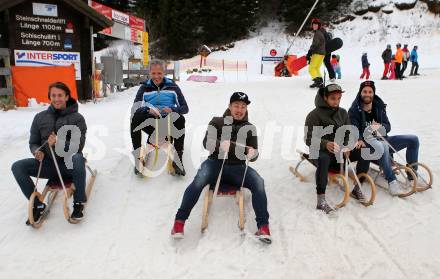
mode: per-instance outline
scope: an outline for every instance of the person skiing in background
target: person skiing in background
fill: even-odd
[[[323,81],[320,69],[325,57],[326,53],[326,43],[325,32],[322,28],[322,25],[320,20],[315,17],[312,21],[312,28],[314,32],[313,40],[309,50],[307,54],[307,59],[309,62],[309,72],[314,83],[309,88],[323,87]]]
[[[258,138],[255,126],[248,121],[248,105],[251,103],[247,94],[240,92],[234,92],[230,98],[229,106],[224,113],[222,117],[214,117],[210,122],[203,141],[203,145],[210,153],[209,157],[202,163],[194,179],[185,191],[181,204],[175,217],[174,225],[171,234],[173,238],[184,238],[184,225],[203,190],[208,185],[215,185],[223,164],[223,171],[220,185],[226,184],[238,187],[244,182],[244,187],[248,188],[252,194],[252,203],[255,213],[258,230],[255,235],[264,242],[270,243],[271,237],[269,227],[269,214],[267,210],[267,200],[264,181],[257,171],[248,166],[245,174],[247,160],[252,162],[257,160],[258,156]]]
[[[388,78],[388,73],[389,73],[392,60],[392,53],[391,46],[389,43],[386,48],[383,52],[382,54],[382,58],[384,62],[384,71],[381,79],[383,80],[387,80]]]
[[[333,36],[331,33],[326,30],[327,26],[327,24],[323,24],[322,30],[324,31],[326,46],[326,53],[324,59],[324,64],[326,68],[329,75],[330,82],[334,82],[336,77],[336,75],[333,67],[331,63],[331,50],[329,50],[328,45],[329,47],[329,42],[332,40]]]
[[[367,53],[363,53],[361,60],[362,64],[363,72],[361,76],[360,75],[360,79],[363,79],[365,77],[366,80],[368,80],[370,76],[370,72],[369,70],[370,64],[368,60]]]
[[[395,74],[395,79],[402,80],[402,70],[403,56],[403,52],[401,48],[401,44],[397,42],[396,46],[395,63],[395,68],[394,66]]]
[[[410,76],[419,75],[418,71],[419,67],[418,60],[418,46],[414,46],[413,50],[411,52],[410,56],[410,60],[412,64],[410,75]]]
[[[340,62],[340,57],[339,55],[335,55],[333,54],[332,56],[331,63],[337,77],[337,79],[341,79],[341,71]]]
[[[404,48],[402,49],[403,53],[403,59],[402,64],[401,77],[404,78],[405,78],[404,73],[407,68],[408,62],[410,59],[410,53],[408,49],[408,44],[404,44]]]
[[[75,99],[71,97],[71,92],[67,85],[61,82],[57,82],[49,85],[48,96],[51,104],[47,109],[37,114],[34,118],[30,130],[29,147],[34,158],[30,158],[17,161],[12,165],[12,172],[24,195],[29,199],[34,191],[35,185],[30,177],[37,177],[41,166],[40,178],[48,179],[54,181],[59,181],[58,175],[53,159],[57,160],[60,172],[63,179],[68,178],[72,179],[75,186],[73,198],[73,211],[70,217],[75,220],[81,220],[83,216],[84,203],[87,203],[86,190],[86,161],[83,155],[82,151],[85,146],[87,127],[84,117],[78,111],[78,103]],[[56,152],[59,148],[54,147],[59,145],[65,151],[77,145],[78,149],[72,156],[73,167],[68,167],[64,157],[60,157]],[[34,199],[33,212],[34,220],[37,224],[44,213],[48,205],[38,199]],[[74,130],[70,130],[65,139],[58,138],[58,132],[67,126],[75,126],[80,133],[74,137]],[[53,158],[49,148],[53,148],[56,158]],[[25,224],[30,225],[29,219]]]

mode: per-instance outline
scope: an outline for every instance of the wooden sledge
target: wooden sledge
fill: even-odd
[[[333,203],[335,208],[340,208],[346,205],[349,200],[351,191],[350,186],[349,179],[353,181],[353,183],[360,184],[356,182],[362,180],[363,180],[362,187],[362,191],[366,197],[366,201],[361,203],[365,206],[369,206],[373,204],[375,200],[376,194],[376,187],[374,182],[372,178],[366,173],[362,173],[356,176],[355,174],[344,170],[343,164],[341,164],[340,170],[330,167],[328,174],[329,180],[328,188],[332,186],[336,186],[336,189],[342,194],[342,198],[332,198],[328,194],[326,198]],[[305,176],[300,173],[299,170],[300,165],[305,161],[307,161],[314,166],[317,167],[316,160],[309,159],[309,155],[305,153],[298,151],[301,159],[295,167],[291,166],[289,168],[290,171],[303,182],[306,181]]]
[[[226,197],[235,198],[239,209],[239,223],[238,223],[240,230],[244,230],[245,219],[244,214],[244,200],[243,191],[238,187],[233,186],[229,185],[221,185],[218,192],[217,197]],[[202,233],[207,229],[208,225],[208,220],[209,210],[213,200],[214,193],[214,189],[209,185],[205,191],[205,195],[203,207],[202,222],[201,229]]]
[[[32,227],[37,229],[42,226],[50,211],[50,209],[54,202],[59,191],[63,191],[63,185],[59,182],[55,183],[48,183],[44,188],[42,193],[35,191],[31,196],[29,200],[28,212],[29,214],[29,222]],[[76,224],[80,222],[79,220],[70,219],[71,213],[68,201],[73,194],[75,190],[74,183],[70,180],[65,180],[64,184],[66,191],[63,198],[63,207],[64,215],[67,221],[72,224]],[[43,204],[46,200],[47,207],[40,220],[38,223],[35,222],[33,214],[33,209],[34,201],[37,197]],[[91,191],[93,187],[97,174],[97,170],[92,170],[90,166],[86,164],[86,168],[89,172],[91,176],[88,181],[86,187],[86,192],[87,200],[88,202],[91,195]]]

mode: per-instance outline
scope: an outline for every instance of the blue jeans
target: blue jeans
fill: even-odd
[[[176,220],[187,220],[191,211],[197,202],[205,186],[210,185],[212,188],[215,184],[221,168],[222,160],[208,159],[203,162],[194,179],[185,191],[181,205],[176,215]],[[264,181],[258,173],[253,168],[249,167],[248,168],[244,182],[244,186],[250,190],[252,194],[252,205],[256,215],[257,226],[260,227],[268,224],[269,216],[267,209],[267,199],[264,185]],[[226,165],[225,163],[221,180],[221,185],[224,184],[240,187],[243,177],[245,169],[245,165]]]
[[[61,175],[63,179],[70,178],[72,179],[75,186],[74,198],[74,202],[86,202],[87,198],[85,192],[86,178],[85,159],[81,153],[77,153],[72,157],[73,165],[73,169],[68,169],[63,160],[58,160],[58,164],[60,169]],[[34,158],[30,158],[17,161],[12,165],[11,169],[16,180],[27,199],[29,199],[34,191],[35,184],[30,177],[37,177],[40,162]],[[41,178],[57,181],[59,180],[57,172],[52,158],[45,156],[42,163],[42,167],[40,177]]]
[[[413,135],[398,135],[385,138],[397,152],[406,148],[406,163],[410,164],[418,162],[419,141],[417,136]],[[397,179],[396,178],[392,170],[392,166],[391,162],[392,158],[392,153],[389,147],[384,141],[376,140],[370,143],[372,147],[383,155],[379,158],[378,162],[380,166],[383,170],[386,180],[390,182]]]
[[[337,78],[337,79],[341,79],[341,70],[340,66],[338,66],[334,68]]]

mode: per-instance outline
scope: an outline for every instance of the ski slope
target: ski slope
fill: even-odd
[[[437,115],[439,100],[440,56],[439,19],[431,14],[423,14],[425,4],[419,2],[412,11],[396,11],[389,16],[367,13],[373,20],[364,22],[361,18],[340,25],[332,32],[344,40],[344,48],[340,51],[343,78],[340,83],[345,91],[341,105],[347,109],[357,93],[361,71],[360,58],[363,51],[368,50],[373,81],[380,78],[383,66],[379,56],[388,42],[393,45],[397,42],[419,45],[420,69],[422,76],[401,81],[377,81],[377,92],[388,105],[387,109],[392,126],[391,134],[414,133],[420,138],[420,161],[429,165],[434,174],[434,189],[402,199],[393,198],[379,188],[375,204],[367,209],[353,200],[337,212],[338,218],[332,219],[315,210],[314,168],[305,163],[302,169],[310,182],[301,182],[288,171],[288,167],[297,163],[299,158],[295,150],[303,148],[302,131],[306,114],[313,109],[316,91],[307,88],[311,81],[305,69],[297,78],[277,78],[257,75],[262,46],[287,47],[289,38],[282,34],[278,25],[271,25],[253,37],[236,43],[232,50],[210,54],[215,58],[248,59],[249,75],[228,73],[215,84],[187,82],[184,74],[180,85],[191,110],[186,117],[187,129],[184,160],[188,176],[177,179],[166,174],[150,179],[134,177],[130,153],[129,113],[137,88],[114,94],[96,104],[80,105],[80,112],[85,116],[88,126],[86,150],[91,166],[98,169],[98,176],[85,212],[86,217],[78,226],[65,222],[59,198],[55,204],[48,219],[41,229],[35,230],[24,225],[27,215],[27,204],[9,169],[15,160],[29,157],[28,144],[29,130],[34,115],[46,107],[33,107],[0,113],[0,278],[67,278],[192,278],[277,278],[440,278],[440,187],[436,180],[440,175],[440,126]],[[200,234],[202,203],[202,196],[186,224],[184,240],[175,241],[170,238],[170,231],[184,191],[207,154],[202,147],[202,139],[210,118],[223,114],[233,91],[247,92],[252,103],[249,107],[250,121],[258,127],[261,157],[252,165],[265,179],[273,244],[268,246],[252,238],[256,228],[249,192],[245,192],[246,226],[243,235],[238,228],[238,210],[232,199],[220,198],[213,203],[208,231]],[[292,49],[293,53],[305,53],[311,39],[297,39]],[[385,24],[394,27],[370,33]]]
[[[314,183],[302,183],[291,175],[287,168],[299,160],[295,150],[302,147],[301,129],[306,115],[313,107],[315,91],[308,89],[309,77],[301,76],[297,78],[252,78],[248,81],[210,84],[183,82],[179,83],[189,104],[185,162],[188,174],[185,178],[170,177],[166,174],[150,180],[134,177],[129,151],[128,113],[137,88],[110,97],[96,104],[91,103],[79,106],[89,125],[87,146],[90,162],[99,172],[84,221],[78,225],[68,224],[64,219],[60,200],[55,204],[47,221],[39,231],[24,225],[27,215],[27,205],[10,171],[13,161],[29,156],[27,143],[33,115],[44,108],[31,108],[1,113],[0,162],[0,225],[0,278],[298,278],[438,278],[440,274],[440,260],[438,256],[440,245],[440,194],[436,182],[433,189],[404,199],[393,198],[379,188],[375,205],[367,208],[352,201],[338,212],[338,219],[331,219],[314,209],[316,200]],[[238,211],[233,201],[228,199],[216,199],[210,217],[210,226],[204,235],[200,234],[201,216],[201,201],[194,209],[186,225],[186,238],[181,241],[170,240],[171,225],[185,188],[191,181],[199,164],[206,156],[200,144],[208,121],[215,115],[221,115],[226,107],[230,94],[236,90],[242,90],[250,95],[250,121],[258,127],[260,136],[261,156],[252,166],[259,171],[265,180],[268,199],[273,245],[267,246],[252,238],[256,226],[250,200],[250,192],[246,192],[246,221],[245,234],[241,235],[237,226]],[[440,70],[421,71],[427,76],[401,81],[377,81],[378,94],[389,104],[388,111],[393,126],[391,134],[412,133],[419,135],[421,143],[420,160],[431,166],[436,179],[440,174],[438,137],[440,126],[435,115],[439,99],[437,82],[440,76]],[[347,79],[340,82],[346,91],[341,104],[347,108],[356,95],[359,81],[355,79]],[[307,166],[302,169],[308,174],[309,181],[313,181],[313,167]]]

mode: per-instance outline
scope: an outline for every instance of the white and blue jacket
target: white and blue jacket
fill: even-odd
[[[161,84],[157,85],[150,79],[143,83],[139,89],[136,96],[134,102],[142,102],[142,107],[136,112],[148,113],[149,107],[154,107],[158,109],[162,112],[163,108],[168,107],[174,112],[181,114],[186,114],[189,110],[185,99],[180,89],[176,83],[172,80],[168,78],[164,78]],[[162,113],[160,114],[166,115],[166,113]]]

